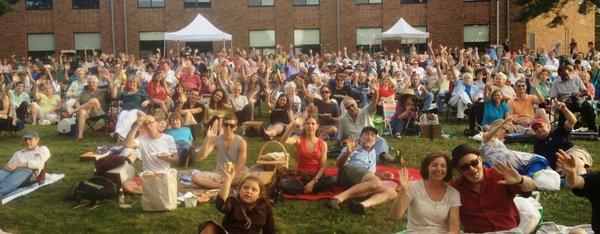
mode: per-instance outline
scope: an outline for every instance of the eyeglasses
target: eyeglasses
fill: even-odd
[[[223,127],[226,128],[230,128],[232,129],[236,127],[236,124],[233,123],[223,122]]]
[[[524,84],[520,85],[516,85],[516,87],[526,87],[526,85],[522,85]]]
[[[465,171],[469,170],[471,167],[476,168],[478,165],[479,167],[479,159],[475,159],[471,161],[460,166],[459,167],[460,170],[464,172]]]

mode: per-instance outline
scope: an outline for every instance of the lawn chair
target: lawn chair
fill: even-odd
[[[395,113],[396,103],[396,101],[392,100],[387,100],[383,101],[383,110],[384,122],[383,131],[382,135],[388,135],[392,134],[391,124],[392,118]]]

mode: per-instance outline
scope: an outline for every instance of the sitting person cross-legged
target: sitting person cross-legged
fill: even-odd
[[[23,136],[23,142],[24,148],[14,153],[13,155],[6,165],[0,171],[0,205],[2,202],[2,197],[14,191],[33,178],[36,178],[40,172],[44,169],[45,163],[51,156],[49,149],[45,146],[39,146],[38,144],[40,139],[38,133],[34,131],[26,131]]]
[[[124,145],[125,147],[133,149],[135,148],[139,149],[139,155],[133,155],[129,157],[132,164],[137,157],[141,160],[143,170],[147,171],[160,173],[169,171],[171,163],[177,163],[179,159],[174,138],[170,135],[164,134],[159,130],[159,122],[155,120],[152,116],[147,115],[143,116],[139,116],[136,121],[132,124],[132,127],[125,140]],[[142,194],[143,189],[141,177],[136,177],[124,182],[122,185],[124,192],[135,194]],[[137,133],[141,126],[147,131],[148,135],[141,137],[136,137]]]
[[[368,197],[365,201],[359,202],[354,200],[350,202],[349,207],[352,212],[358,214],[364,214],[366,208],[379,204],[392,199],[397,196],[393,188],[384,186],[380,178],[375,175],[377,157],[374,147],[378,132],[374,127],[366,126],[361,132],[358,145],[352,136],[345,141],[347,145],[337,159],[339,182],[345,191],[335,196],[325,204],[329,207],[337,208],[348,199]]]
[[[234,115],[228,114],[223,119],[222,126],[222,134],[217,135],[217,129],[209,129],[203,144],[197,157],[201,160],[205,158],[216,148],[216,167],[214,171],[192,171],[191,179],[194,184],[207,188],[214,189],[219,188],[223,185],[224,179],[222,172],[228,162],[233,163],[235,168],[236,176],[234,183],[236,183],[245,176],[245,172],[249,170],[245,165],[246,161],[247,143],[242,137],[234,133],[237,126],[237,120]]]
[[[443,153],[433,152],[426,156],[421,163],[420,174],[423,179],[417,181],[411,182],[409,176],[408,169],[404,168],[400,170],[399,186],[395,189],[398,193],[390,214],[390,218],[399,220],[408,209],[407,226],[407,233],[459,233],[460,229],[460,220],[459,209],[461,205],[460,195],[458,191],[446,183],[452,178],[452,168],[450,165],[450,158]]]
[[[460,177],[450,183],[452,186],[459,191],[462,205],[460,209],[460,219],[465,232],[473,232],[477,233],[501,231],[511,232],[519,232],[518,226],[519,222],[519,213],[515,204],[514,199],[517,194],[526,198],[531,196],[531,191],[535,188],[533,180],[527,176],[521,175],[508,163],[496,163],[493,169],[484,169],[482,161],[482,154],[476,149],[464,144],[454,147],[452,154],[452,167],[459,169]]]
[[[96,117],[104,114],[103,106],[104,108],[108,105],[110,97],[107,90],[110,90],[110,83],[105,79],[108,89],[99,89],[99,79],[95,76],[88,76],[87,86],[82,92],[77,99],[75,104],[75,108],[71,110],[66,112],[66,116],[71,116],[75,113],[77,113],[77,139],[83,139],[85,130],[86,121],[90,118]]]
[[[339,123],[340,115],[339,104],[335,100],[331,98],[331,90],[329,86],[321,86],[320,91],[320,96],[318,93],[310,92],[306,87],[302,79],[299,79],[301,84],[300,87],[304,95],[309,101],[314,103],[317,107],[318,111],[318,123],[320,127],[317,131],[318,136],[323,138],[326,137],[331,137],[335,135],[338,130],[337,126]]]
[[[323,175],[327,164],[327,145],[324,140],[316,136],[316,132],[319,126],[314,116],[307,116],[304,120],[296,121],[287,128],[280,141],[297,147],[296,154],[297,167],[296,172],[293,178],[281,180],[277,185],[283,192],[294,194],[306,194],[323,192],[333,187],[337,182],[337,177]],[[299,136],[290,136],[293,131],[302,125],[303,121],[303,133]]]

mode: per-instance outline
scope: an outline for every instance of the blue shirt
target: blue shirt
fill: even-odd
[[[350,156],[346,164],[350,164],[354,166],[374,173],[376,169],[377,156],[374,147],[370,150],[366,150],[359,144],[354,151]],[[342,150],[340,155],[343,155],[347,150],[346,146]]]
[[[500,102],[502,103],[498,106],[492,101],[486,101],[484,107],[484,114],[482,122],[482,125],[486,125],[490,124],[499,119],[503,119],[508,112],[510,108],[508,104],[505,102]]]
[[[139,89],[136,93],[132,94],[128,94],[127,92],[122,92],[118,98],[120,100],[123,102],[123,110],[131,110],[136,109],[141,110],[142,108],[141,103],[149,99],[145,91],[141,89]]]
[[[182,141],[189,142],[191,143],[193,140],[192,134],[190,129],[187,127],[182,127],[180,128],[174,128],[165,130],[165,134],[172,136],[176,142]]]

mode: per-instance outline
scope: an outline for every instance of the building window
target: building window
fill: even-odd
[[[477,47],[483,49],[489,44],[489,25],[471,25],[469,26],[464,26],[464,47]]]
[[[370,50],[372,52],[380,51],[381,49],[382,28],[356,28],[356,38],[357,44],[356,48],[361,49],[366,51]]]
[[[305,53],[309,53],[309,50],[313,49],[313,52],[320,52],[320,29],[295,29],[294,32],[294,43],[295,47],[299,48],[301,52]]]
[[[30,57],[34,58],[48,59],[55,53],[54,48],[54,34],[28,34],[28,39],[27,43],[28,51],[28,56],[32,56]]]
[[[138,0],[138,7],[141,8],[161,8],[165,6],[165,0]]]
[[[251,6],[274,6],[275,2],[275,0],[248,0],[248,5]]]
[[[95,50],[99,52],[100,54],[101,50],[101,35],[98,31],[93,33],[74,33],[74,39],[75,45],[76,55],[79,59],[84,57],[84,50],[88,50],[88,56],[92,55],[91,50]]]
[[[184,8],[206,8],[211,7],[211,0],[184,0]]]
[[[99,0],[73,0],[72,3],[72,8],[75,9],[99,9]]]
[[[412,4],[427,3],[427,0],[401,0],[401,3],[404,4]]]
[[[356,3],[359,4],[381,4],[382,0],[356,0]]]
[[[300,6],[305,5],[319,5],[319,0],[295,0],[293,1],[294,5]]]
[[[53,6],[53,1],[51,0],[26,0],[25,10],[51,10]]]
[[[160,51],[164,51],[164,32],[140,32],[139,35],[139,56],[143,58],[152,57],[152,55],[156,53],[158,48],[162,50]]]
[[[263,53],[265,52],[270,53],[274,52],[275,44],[275,30],[250,30],[249,33],[249,47],[257,49]]]

